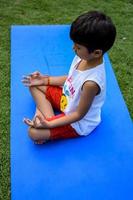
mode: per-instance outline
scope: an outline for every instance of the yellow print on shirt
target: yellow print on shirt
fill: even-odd
[[[60,107],[61,111],[64,111],[68,104],[67,97],[66,98],[65,94],[62,94],[60,103]]]

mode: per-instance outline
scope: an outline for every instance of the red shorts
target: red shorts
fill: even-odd
[[[65,125],[63,126],[50,129],[50,138],[51,140],[62,139],[72,138],[79,137],[79,134],[74,130],[76,129],[73,129],[71,125]],[[57,86],[48,86],[47,89],[46,94],[45,92],[46,96],[46,97],[50,102],[54,109],[58,109],[56,110],[60,111],[60,101],[62,94],[62,88]],[[65,114],[63,113],[60,114],[47,119],[49,121],[54,120],[61,117],[65,116]]]

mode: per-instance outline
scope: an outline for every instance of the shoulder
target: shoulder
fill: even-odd
[[[94,81],[90,80],[86,80],[88,81],[85,81],[82,87],[82,91],[84,92],[91,93],[95,95],[99,94],[100,92],[100,88],[98,84]]]
[[[98,66],[94,69],[93,69],[89,75],[88,74],[82,86],[82,89],[85,89],[83,88],[91,90],[92,89],[93,91],[93,89],[97,91],[97,95],[98,94],[103,90],[104,87],[105,89],[106,82],[105,67],[103,62],[102,64]]]

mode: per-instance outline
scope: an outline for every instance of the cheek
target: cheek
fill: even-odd
[[[83,54],[86,58],[89,54],[89,53],[87,49],[88,48],[82,48],[81,50],[82,56]]]
[[[84,50],[75,50],[76,55],[77,55],[82,59],[83,59],[87,60],[89,57],[89,53],[86,49]]]
[[[84,53],[85,57],[89,57],[90,54],[89,53],[87,49]]]
[[[83,59],[87,60],[89,58],[89,54],[86,52],[81,52],[81,54],[79,55],[81,55]]]

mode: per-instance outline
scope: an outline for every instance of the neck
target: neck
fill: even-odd
[[[102,64],[103,61],[103,57],[101,57],[97,59],[95,58],[90,60],[86,60],[87,66],[91,68],[96,67],[98,65]]]

